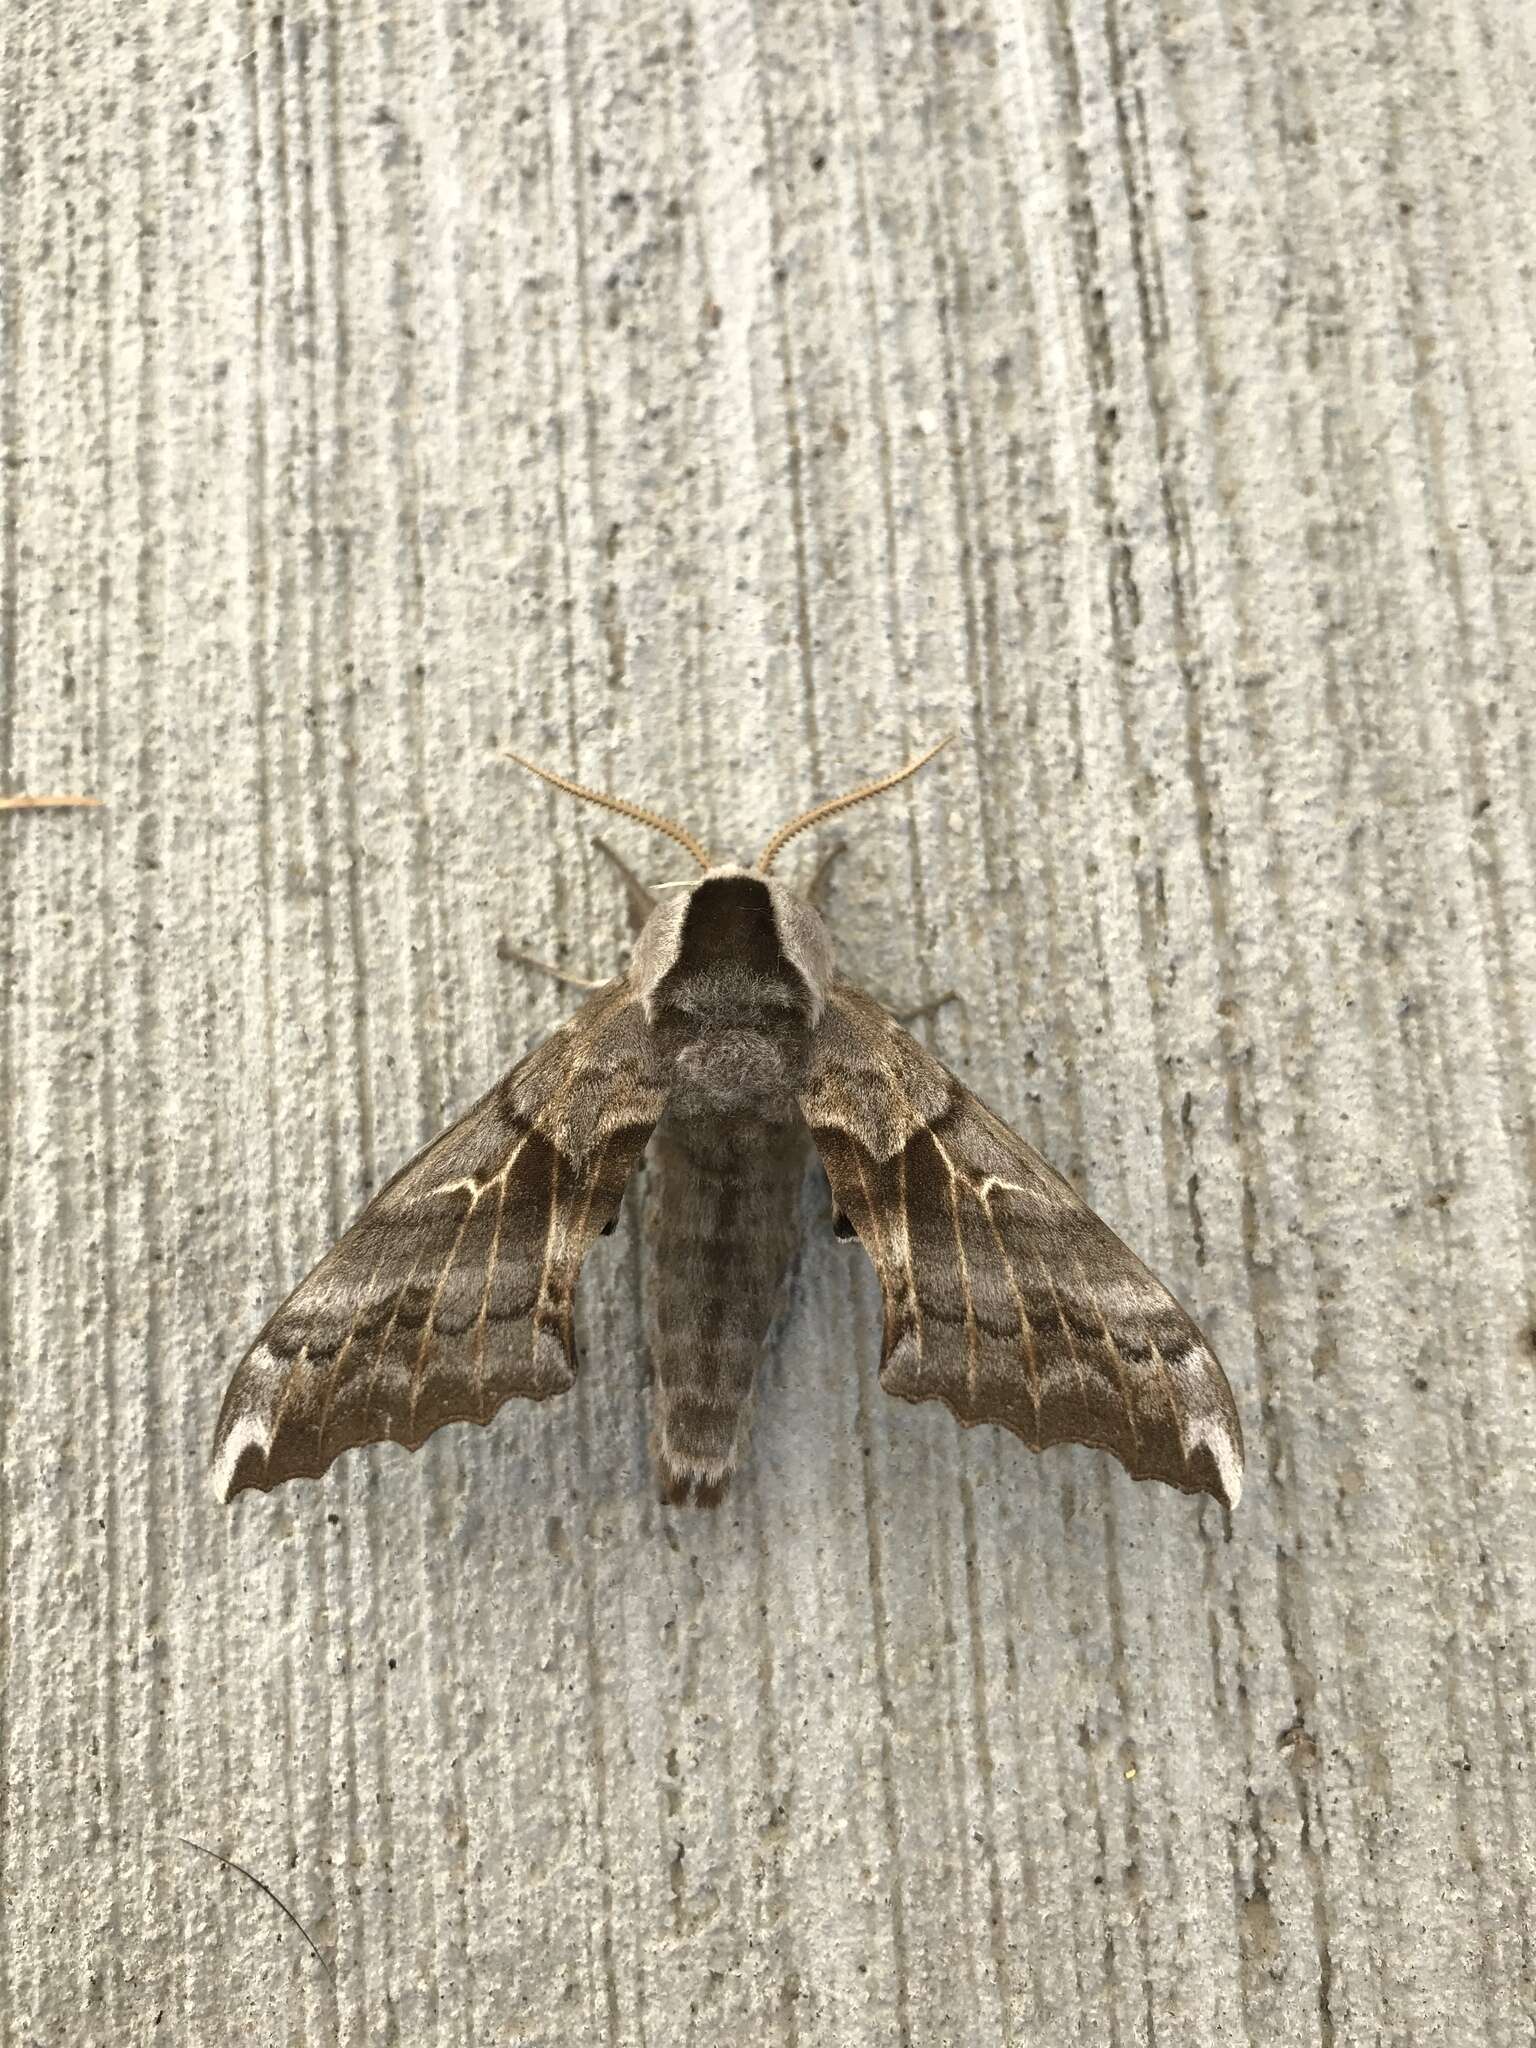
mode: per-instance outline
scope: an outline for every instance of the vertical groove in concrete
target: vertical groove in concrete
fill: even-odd
[[[1513,12],[1064,0],[1026,4],[456,7],[105,10],[23,3],[0,15],[0,788],[94,785],[108,811],[0,818],[0,1545],[0,2040],[33,2041],[811,2043],[1520,2044],[1536,2018],[1531,1947],[1536,828],[1533,48]],[[623,908],[585,816],[493,757],[508,739],[682,816],[724,853],[750,854],[784,813],[950,727],[961,744],[851,829],[833,914],[848,970],[888,999],[959,989],[930,1042],[1102,1206],[1206,1321],[1239,1390],[1252,1470],[1234,1522],[1072,1452],[1041,1458],[880,1394],[873,1284],[817,1208],[736,1500],[711,1520],[659,1511],[646,1484],[640,1258],[624,1235],[596,1249],[583,1284],[585,1375],[571,1398],[220,1511],[203,1480],[222,1384],[263,1313],[386,1175],[568,1007],[508,946],[600,972],[624,946]],[[335,1964],[336,1990],[263,1891],[175,1837],[235,1859],[282,1899]],[[613,839],[654,880],[680,872],[661,844],[620,826]]]

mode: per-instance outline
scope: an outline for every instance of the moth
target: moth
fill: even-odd
[[[387,1439],[414,1449],[447,1422],[487,1423],[510,1396],[542,1401],[571,1389],[579,1369],[572,1308],[581,1263],[596,1237],[614,1231],[627,1183],[649,1150],[647,1323],[652,1382],[651,1458],[664,1502],[717,1505],[740,1458],[755,1374],[797,1244],[802,1182],[813,1147],[830,1183],[835,1235],[858,1241],[874,1264],[883,1297],[882,1385],[907,1401],[940,1400],[962,1424],[998,1423],[1035,1451],[1066,1441],[1110,1450],[1132,1474],[1236,1506],[1244,1464],[1240,1424],[1222,1367],[1189,1316],[1070,1186],[872,998],[838,974],[823,916],[771,873],[777,856],[794,836],[906,779],[937,747],[891,773],[802,813],[774,835],[752,869],[720,863],[679,824],[510,756],[557,787],[666,833],[704,870],[682,893],[658,899],[625,869],[635,939],[629,964],[386,1185],[270,1319],[232,1378],[216,1428],[213,1477],[219,1498],[322,1474],[348,1448]]]

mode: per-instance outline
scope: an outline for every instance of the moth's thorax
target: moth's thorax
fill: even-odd
[[[673,1112],[685,1115],[743,1115],[781,1122],[799,1117],[796,1097],[833,970],[830,940],[817,913],[775,881],[740,869],[714,869],[683,898],[659,906],[638,938],[630,975],[651,1029],[654,1052]]]

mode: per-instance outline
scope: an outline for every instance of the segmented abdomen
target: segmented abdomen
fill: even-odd
[[[667,1114],[653,1133],[647,1191],[647,1327],[654,1381],[652,1453],[664,1501],[714,1506],[724,1493],[741,1448],[755,1373],[797,1242],[800,1189],[809,1143],[804,1125],[769,1124],[754,1119],[688,1118]]]

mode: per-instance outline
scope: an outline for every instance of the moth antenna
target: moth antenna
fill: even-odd
[[[601,806],[657,830],[683,847],[707,871],[716,864],[702,844],[682,827],[654,812],[627,800],[586,788],[508,749],[501,749],[503,755],[555,787],[582,800]]]
[[[0,810],[10,810],[73,807],[101,807],[102,799],[93,796],[76,794],[49,794],[45,795],[17,795],[0,797]]]
[[[944,736],[933,746],[895,771],[812,808],[782,827],[771,840],[756,863],[756,872],[766,875],[777,856],[791,839],[829,817],[886,791],[913,775],[956,737],[952,732]]]

